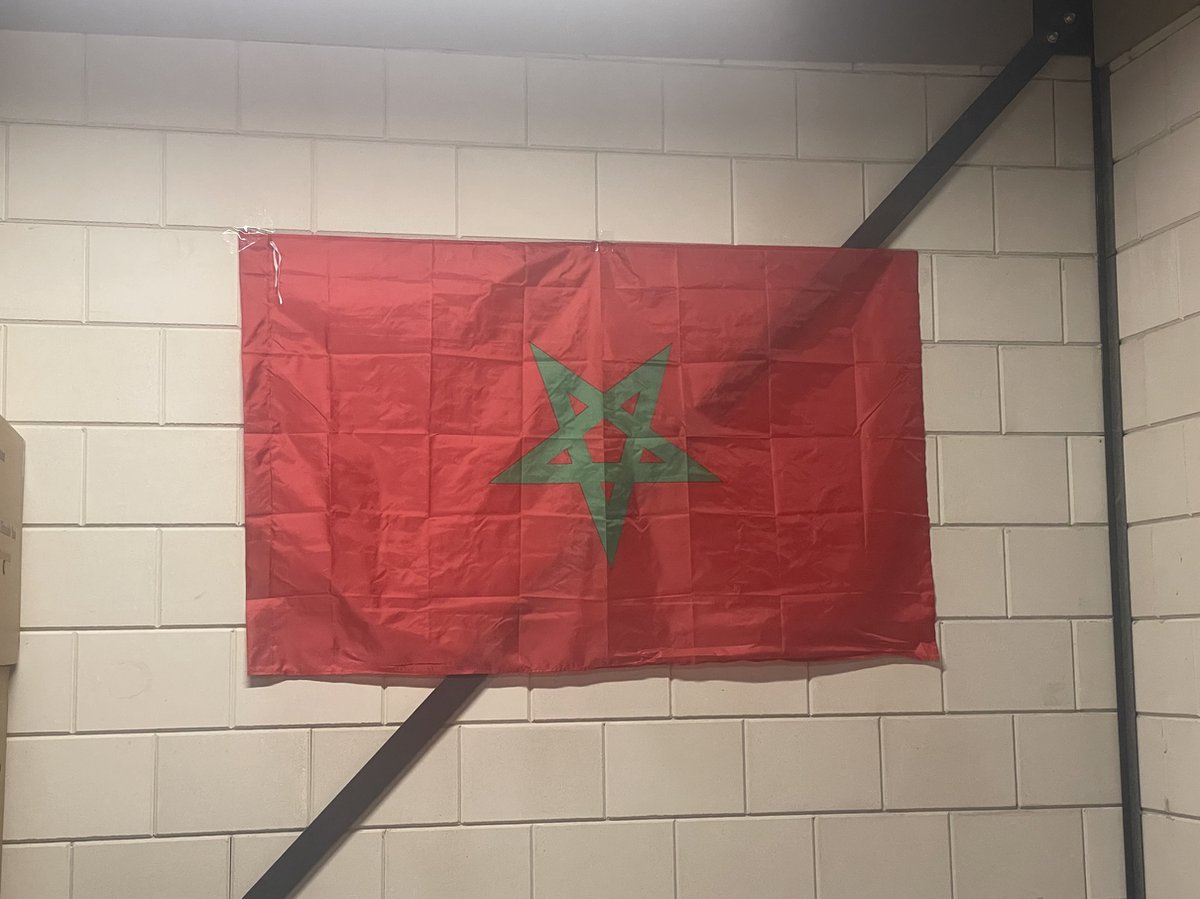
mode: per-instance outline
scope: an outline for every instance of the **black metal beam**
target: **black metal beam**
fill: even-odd
[[[286,899],[346,837],[352,828],[408,770],[485,680],[484,675],[459,675],[445,678],[396,732],[305,829],[250,890],[243,899]],[[1036,21],[1034,36],[844,243],[843,248],[877,248],[885,245],[897,228],[917,209],[942,178],[1056,52],[1067,49],[1066,39],[1074,36],[1083,22],[1069,11],[1056,17],[1048,26]]]
[[[1107,68],[1093,68],[1092,87],[1098,270],[1106,475],[1108,504],[1107,509],[1117,707],[1118,737],[1127,899],[1145,899],[1146,895],[1136,717],[1127,503],[1124,456],[1116,258],[1115,215],[1109,73]]]
[[[410,716],[299,835],[245,895],[245,899],[286,899],[348,835],[357,822],[370,811],[411,766],[420,758],[447,724],[476,692],[485,679],[485,675],[459,675],[444,678]]]

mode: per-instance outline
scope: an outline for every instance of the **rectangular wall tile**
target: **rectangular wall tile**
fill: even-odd
[[[996,215],[996,247],[999,252],[1040,252],[1095,253],[1094,175],[1090,172],[1059,169],[1031,169],[996,169],[995,176]]]
[[[26,225],[13,223],[0,225],[0,282],[6,286],[0,297],[0,317],[8,319],[28,319],[42,321],[82,321],[84,316],[84,263],[85,253],[84,230],[78,227],[46,225]]]
[[[90,321],[210,325],[237,325],[239,320],[236,244],[218,232],[163,229],[111,228],[90,228],[89,233],[88,271],[89,281],[88,317]]]
[[[666,718],[671,714],[670,682],[667,669],[630,669],[538,676],[529,695],[533,720],[570,720],[638,718]]]
[[[428,749],[362,821],[366,827],[412,824],[450,823],[458,820],[459,793],[458,774],[459,765],[458,728],[452,728],[436,738]],[[313,731],[313,809],[323,809],[393,733],[395,728],[360,728],[350,729],[319,728]]]
[[[895,233],[887,244],[891,247],[939,251],[993,251],[995,244],[992,199],[992,172],[988,168],[959,166],[955,168],[930,192],[929,196]],[[872,212],[911,168],[906,164],[868,164],[865,169],[866,207]]]
[[[1032,257],[996,257],[936,255],[934,259],[934,268],[937,336],[939,340],[1017,341],[1028,342],[1060,342],[1062,338],[1061,290],[1058,264],[1052,259]]]
[[[1006,613],[1003,531],[998,528],[958,528],[938,527],[930,531],[934,580],[939,617],[1003,617]]]
[[[1094,162],[1092,139],[1092,103],[1090,82],[1076,83],[1056,81],[1054,85],[1055,147],[1055,161],[1060,166],[1091,166]]]
[[[671,711],[674,717],[742,717],[754,715],[804,715],[809,710],[806,683],[807,666],[792,662],[779,664],[749,663],[723,663],[716,665],[681,666],[672,669]]]
[[[675,850],[677,869],[678,899],[727,899],[742,892],[752,883],[756,899],[815,899],[812,849],[813,823],[811,818],[776,818],[746,818],[681,820],[676,823]]]
[[[157,829],[162,834],[197,832],[298,828],[308,821],[309,732],[305,730],[260,731],[164,734],[158,736],[157,775]],[[150,773],[149,761],[143,766]]]
[[[885,815],[825,816],[816,819],[817,886],[821,899],[862,899],[867,896],[886,896],[890,899],[951,899],[951,881],[948,818],[943,814],[890,814]]]
[[[1133,608],[1135,616],[1176,615],[1194,615],[1198,609],[1193,586],[1200,581],[1200,557],[1192,551],[1200,542],[1200,519],[1192,518],[1132,527],[1129,533]]]
[[[948,621],[943,624],[941,641],[945,664],[945,685],[946,707],[948,711],[1074,709],[1075,703],[1071,651],[1071,626],[1066,620],[1041,621]]]
[[[605,768],[606,814],[610,817],[628,817],[700,814],[740,813],[744,811],[742,725],[735,721],[703,722],[610,723],[605,726]]]
[[[1116,263],[1117,290],[1123,301],[1119,307],[1119,328],[1121,337],[1125,338],[1176,319],[1181,316],[1183,283],[1181,274],[1182,266],[1180,243],[1181,227],[1157,235],[1119,252]]]
[[[1114,156],[1121,159],[1139,146],[1148,143],[1165,132],[1167,125],[1167,92],[1166,59],[1163,53],[1149,53],[1141,56],[1115,71],[1111,76],[1112,138]]]
[[[154,735],[10,738],[7,744],[4,835],[6,840],[44,840],[125,835],[150,835],[152,824],[154,784]]]
[[[9,127],[8,217],[21,218],[138,223],[158,223],[160,214],[162,136],[154,132],[25,125],[14,125]]]
[[[1078,810],[1033,811],[951,814],[952,850],[956,889],[962,895],[980,899],[1011,899],[1015,896],[1052,896],[1058,899],[1085,899],[1085,880],[1081,815]],[[1020,859],[1018,864],[997,864],[997,858]]]
[[[1147,235],[1200,211],[1200,173],[1194,163],[1200,150],[1200,122],[1192,121],[1140,151],[1134,161],[1134,183],[1137,229],[1138,235]]]
[[[925,347],[922,363],[926,428],[931,431],[987,431],[996,432],[1000,430],[1000,405],[999,372],[995,346],[934,345]]]
[[[1146,892],[1153,899],[1169,899],[1174,896],[1186,896],[1200,878],[1200,822],[1156,814],[1143,815],[1145,842]]]
[[[1181,515],[1200,508],[1188,495],[1189,472],[1185,426],[1180,423],[1160,425],[1131,433],[1125,436],[1125,473],[1129,521],[1136,522]]]
[[[573,724],[565,725],[483,725],[466,727],[461,731],[462,815],[464,822],[547,820],[566,818],[600,818],[604,814],[602,725],[598,724]],[[497,771],[504,771],[504,777],[495,777]]]
[[[1098,433],[1103,430],[1103,413],[1101,399],[1101,364],[1099,347],[1001,347],[1000,358],[1003,386],[1004,425],[1007,432],[1045,432]]]
[[[512,149],[464,148],[459,151],[459,229],[463,236],[589,239],[596,237],[596,187],[595,158],[592,154],[554,151]]]
[[[1146,420],[1151,423],[1192,415],[1200,411],[1200,390],[1195,389],[1200,382],[1200,353],[1196,352],[1200,344],[1200,318],[1191,318],[1146,334],[1142,340],[1144,359],[1144,391]]]
[[[26,627],[75,627],[129,625],[153,625],[155,618],[157,539],[152,529],[101,528],[95,529],[66,528],[62,529],[28,529],[23,533],[22,624]]]
[[[26,425],[17,429],[26,443],[25,478],[25,490],[23,514],[25,524],[77,524],[82,516],[83,429],[76,427],[43,427]]]
[[[641,899],[672,899],[676,896],[673,857],[673,833],[670,821],[647,821],[537,826],[533,828],[533,873],[536,895],[541,899],[608,899],[615,896],[637,896]]]
[[[1116,714],[1101,713],[1087,714],[1071,714],[1015,715],[1018,800],[1022,806],[1069,806],[1111,804],[1121,802]]]
[[[863,220],[863,189],[861,164],[851,163],[780,160],[733,160],[735,242],[743,244],[826,246],[840,245]]]
[[[518,58],[402,51],[389,51],[387,55],[387,135],[394,138],[469,143],[523,144],[525,139],[525,61]]]
[[[73,899],[108,899],[117,895],[133,899],[137,897],[169,896],[173,899],[217,899],[228,895],[229,837],[207,837],[195,839],[160,839],[112,842],[86,842],[76,845],[73,854]]]
[[[796,128],[795,85],[793,73],[785,70],[718,67],[688,65],[665,67],[663,88],[664,96],[665,148],[670,151],[695,151],[716,154],[793,156],[796,150]]]
[[[7,727],[10,734],[67,732],[71,730],[74,698],[74,636],[70,633],[27,632],[20,635],[19,664],[13,669],[9,686]]]
[[[379,723],[381,714],[381,687],[375,684],[348,680],[262,679],[249,677],[246,657],[245,632],[240,630],[236,637],[234,719],[236,726],[306,725],[341,723]]]
[[[900,160],[917,159],[924,151],[924,86],[922,77],[901,74],[800,71],[796,73],[799,152],[800,157]]]
[[[161,531],[161,624],[166,625],[237,625],[245,622],[245,536],[243,530],[232,528],[168,528]]]
[[[597,191],[599,236],[606,240],[728,243],[731,239],[731,170],[729,160],[602,153],[597,156]]]
[[[882,718],[882,741],[884,808],[901,809],[1010,806],[1016,803],[1012,722],[1008,715]]]
[[[1136,620],[1133,624],[1133,649],[1137,675],[1135,683],[1137,712],[1194,716],[1200,715],[1200,686],[1197,682],[1197,662],[1200,657],[1200,621],[1193,619],[1169,619],[1165,620]]]
[[[163,331],[163,385],[166,424],[241,424],[242,416],[241,333],[232,329],[211,329],[167,329]]]
[[[384,51],[366,48],[277,43],[242,42],[238,45],[240,127],[245,130],[307,134],[324,134],[348,136],[382,136],[384,132]]]
[[[1088,258],[1065,258],[1061,261],[1062,273],[1062,293],[1065,340],[1069,343],[1098,343],[1100,339],[1099,320],[1098,272],[1096,260]]]
[[[84,119],[84,37],[78,34],[21,31],[0,31],[0,118],[27,121],[80,122]]]
[[[135,125],[204,130],[234,130],[237,126],[237,46],[234,41],[113,35],[87,35],[87,80],[88,120],[94,124]]]
[[[321,141],[316,144],[316,223],[319,230],[331,231],[453,235],[456,230],[455,150],[451,147],[399,145],[373,142]]]
[[[1083,818],[1087,888],[1089,896],[1121,896],[1125,893],[1126,879],[1124,858],[1122,810],[1118,808],[1089,808],[1082,811]]]
[[[7,327],[7,416],[13,420],[107,422],[158,422],[160,412],[160,339],[158,330],[85,326],[11,325]]]
[[[939,437],[938,441],[941,470],[940,490],[944,521],[948,523],[1065,523],[1069,518],[1066,447],[1063,437]]]
[[[430,828],[390,831],[385,834],[385,863],[387,872],[384,893],[385,899],[404,899],[415,896],[452,896],[458,899],[528,899],[531,892],[531,835],[529,826],[515,827]]]
[[[233,523],[237,514],[237,473],[241,463],[241,437],[236,429],[148,428],[90,428],[87,434],[86,513],[88,522],[113,523]]]
[[[915,712],[940,712],[942,708],[942,675],[938,666],[914,661],[898,660],[811,663],[812,715],[836,714]]]
[[[382,894],[384,832],[369,830],[352,833],[316,870],[297,895],[299,899],[346,899],[350,896],[363,899],[378,899]],[[235,835],[232,839],[232,897],[242,897],[298,836],[294,833],[272,834]]]
[[[588,60],[530,58],[528,64],[529,141],[531,145],[570,147],[625,149],[661,149],[663,144],[662,69],[658,66],[627,62]]]
[[[212,226],[234,228],[251,226],[265,229],[307,230],[311,225],[311,142],[299,139],[196,134],[166,134],[164,147],[163,198],[164,220],[167,224]]]
[[[1166,56],[1166,81],[1167,119],[1173,126],[1200,112],[1200,65],[1196,62],[1200,53],[1200,30],[1193,21],[1169,36],[1163,43],[1161,51],[1150,55]]]
[[[747,807],[751,813],[875,809],[881,808],[879,722],[873,718],[843,718],[839,719],[746,722]]]
[[[964,161],[979,164],[1018,165],[1053,165],[1055,161],[1055,144],[1053,82],[1031,81],[989,127],[974,146],[963,157]],[[992,80],[985,77],[928,77],[926,81],[928,112],[928,138],[930,147]]]
[[[1067,441],[1070,485],[1071,521],[1077,524],[1106,523],[1108,498],[1105,453],[1103,437],[1069,437]]]
[[[1115,670],[1112,621],[1108,620],[1073,621],[1074,657],[1076,680],[1076,704],[1079,709],[1111,710],[1116,708]]]
[[[71,848],[69,844],[10,844],[4,848],[4,862],[0,872],[0,897],[38,897],[42,899],[70,899],[71,883]]]
[[[1100,617],[1111,613],[1111,597],[1108,564],[1108,536],[1106,528],[1014,528],[1007,531],[1007,577],[1011,615],[1037,617],[1089,615]]]
[[[186,630],[101,633],[83,633],[78,636],[78,691],[76,721],[79,731],[155,730],[181,728],[224,727],[230,723],[230,678],[231,644],[229,631]]]

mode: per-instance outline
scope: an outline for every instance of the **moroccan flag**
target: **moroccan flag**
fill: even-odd
[[[247,235],[241,258],[244,393],[249,669],[257,675],[412,674],[539,672],[722,660],[855,658],[881,654],[936,659],[924,452],[916,255],[908,252],[713,246],[435,241]]]

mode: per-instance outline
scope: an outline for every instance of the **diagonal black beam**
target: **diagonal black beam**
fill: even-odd
[[[485,679],[485,675],[457,675],[444,678],[394,733],[297,837],[245,895],[244,899],[286,899],[348,835],[357,822],[368,813],[403,775],[423,754],[446,725],[477,691]]]
[[[847,240],[843,246],[849,248],[875,248],[883,246],[895,231],[926,198],[937,184],[1055,53],[1055,45],[1049,42],[1043,33],[1031,38],[1008,64],[902,179]]]
[[[286,899],[298,888],[417,760],[485,680],[485,675],[457,675],[444,678],[407,720],[315,818],[246,894],[243,899]],[[1061,37],[1074,33],[1075,16],[1068,12],[1069,22],[1056,16],[1048,28],[1037,25],[1035,35],[843,244],[843,248],[880,248],[927,197],[941,179],[1055,53]],[[837,278],[836,269],[825,274]]]

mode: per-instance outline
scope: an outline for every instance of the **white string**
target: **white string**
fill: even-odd
[[[228,229],[223,234],[236,236],[239,242],[238,253],[257,245],[257,240],[251,239],[258,236],[265,237],[272,256],[272,261],[274,277],[274,288],[279,304],[283,305],[283,299],[280,287],[282,256],[281,252],[273,239],[272,232],[258,228],[249,227],[239,230]]]

